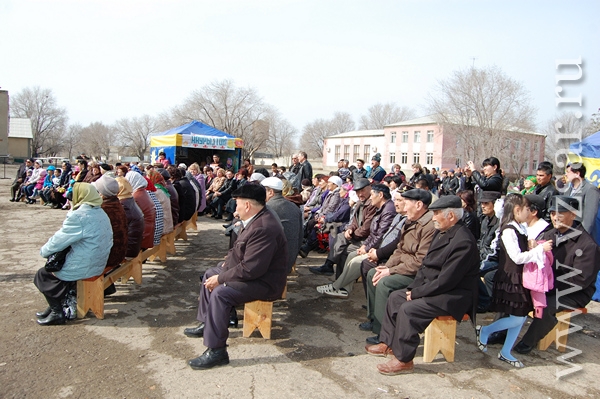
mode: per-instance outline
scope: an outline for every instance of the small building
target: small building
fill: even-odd
[[[21,162],[26,158],[31,156],[31,145],[33,138],[32,128],[30,119],[26,118],[9,118],[8,147],[8,151],[15,162]]]
[[[382,130],[363,130],[347,132],[327,137],[324,139],[323,150],[323,169],[328,170],[333,170],[337,169],[337,162],[341,159],[347,159],[351,164],[355,164],[357,159],[363,159],[367,165],[370,163],[371,157],[377,153],[381,153],[382,157],[381,165],[387,170],[390,164],[387,158],[383,158],[383,155],[387,145],[383,128]]]

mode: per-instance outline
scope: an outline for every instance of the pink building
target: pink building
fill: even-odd
[[[524,132],[520,131],[502,132],[502,140],[496,140],[496,149],[487,146],[485,137],[478,137],[480,147],[478,154],[481,159],[467,159],[470,152],[466,149],[467,145],[458,141],[451,128],[444,129],[444,126],[437,123],[432,115],[384,126],[384,130],[355,131],[325,138],[323,162],[324,168],[334,170],[337,166],[337,161],[342,158],[347,159],[353,164],[358,157],[369,163],[372,155],[378,152],[382,157],[381,165],[389,172],[392,164],[399,164],[404,171],[410,172],[412,164],[417,163],[430,169],[434,167],[441,170],[465,166],[467,161],[472,160],[478,166],[486,157],[493,156],[499,158],[504,172],[511,174],[535,174],[538,165],[544,158],[545,136],[534,132]],[[473,135],[479,134],[476,128],[473,128]]]

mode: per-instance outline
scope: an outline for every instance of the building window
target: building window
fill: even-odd
[[[433,153],[426,153],[426,164],[428,165],[432,165],[433,163]]]
[[[408,143],[408,138],[409,132],[407,131],[403,131],[402,134],[402,143]]]
[[[335,159],[336,163],[341,157],[340,156],[340,147],[341,147],[340,145],[336,145],[335,148],[334,155],[335,153]]]
[[[420,131],[415,131],[414,134],[414,143],[420,143],[421,141],[420,135]]]
[[[396,143],[396,132],[391,132],[390,137],[390,142],[393,143],[391,144]]]
[[[530,152],[530,143],[531,142],[527,141],[525,143],[525,152],[528,153]]]
[[[348,160],[350,157],[350,146],[348,145],[344,145],[344,159]]]
[[[538,161],[534,159],[532,162],[532,172],[535,172],[537,169],[538,165]]]
[[[390,152],[390,164],[395,164],[396,160],[395,152]]]
[[[427,132],[427,143],[433,143],[434,139],[434,131],[430,130],[428,131]]]
[[[408,157],[406,152],[402,152],[404,153],[401,153],[401,164],[407,164],[408,162]]]
[[[364,159],[367,164],[370,160],[370,145],[364,145]]]
[[[518,151],[520,151],[521,143],[519,140],[516,140],[515,143],[515,152]]]
[[[354,161],[355,163],[360,156],[360,145],[354,145],[353,159],[353,163]]]
[[[534,144],[534,151],[537,152],[539,151],[539,142],[536,141]]]
[[[420,155],[419,153],[415,153],[414,155],[413,153],[413,164],[417,164],[420,163]]]

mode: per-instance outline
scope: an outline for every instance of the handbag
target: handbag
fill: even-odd
[[[56,272],[61,270],[66,260],[67,255],[71,249],[70,246],[60,251],[52,254],[47,258],[45,266],[46,272]]]

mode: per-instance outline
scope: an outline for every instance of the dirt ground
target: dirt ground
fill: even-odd
[[[306,267],[322,264],[325,255],[313,254],[305,259],[298,258],[297,273],[289,278],[287,300],[275,303],[272,340],[264,340],[256,331],[250,339],[242,338],[242,328],[231,329],[229,344],[230,365],[206,371],[193,371],[185,362],[205,351],[201,340],[184,337],[183,328],[195,325],[200,273],[216,264],[226,253],[227,243],[220,221],[201,218],[198,232],[190,231],[188,242],[177,241],[177,256],[170,256],[165,264],[157,262],[144,264],[142,286],[130,282],[117,286],[118,293],[106,299],[104,321],[89,316],[63,326],[41,327],[36,324],[35,312],[47,306],[32,282],[34,274],[45,263],[38,250],[60,226],[66,212],[36,205],[9,202],[9,189],[16,167],[7,167],[7,179],[0,179],[0,209],[2,232],[0,274],[0,397],[5,398],[273,398],[278,397],[301,398],[387,398],[499,398],[503,397],[530,398],[600,398],[598,379],[600,372],[600,303],[589,304],[589,313],[572,319],[584,329],[569,335],[569,346],[581,352],[565,361],[559,361],[560,353],[553,349],[519,357],[527,367],[518,371],[496,359],[499,346],[490,346],[488,354],[477,352],[474,330],[470,322],[461,323],[457,330],[455,363],[448,363],[440,356],[432,363],[422,363],[422,347],[417,353],[414,374],[391,377],[380,375],[375,366],[384,359],[367,355],[364,350],[365,338],[371,334],[357,329],[365,317],[363,289],[358,283],[348,299],[324,298],[313,288],[332,279],[311,274]],[[560,379],[555,374],[571,367],[581,367],[578,371]],[[489,324],[492,313],[478,316],[479,323]]]

